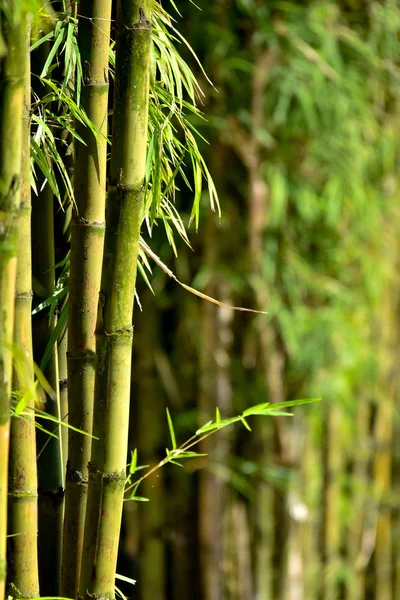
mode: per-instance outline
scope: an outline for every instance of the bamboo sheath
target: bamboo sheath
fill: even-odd
[[[18,260],[15,303],[14,343],[19,353],[16,357],[13,378],[13,388],[18,394],[27,396],[27,414],[22,418],[13,417],[11,423],[9,481],[8,531],[10,535],[8,542],[8,573],[9,593],[20,598],[30,598],[39,596],[37,532],[38,527],[37,502],[37,476],[34,413],[28,409],[34,409],[34,384],[31,313],[32,296],[31,257],[31,211],[30,154],[30,68],[29,34],[25,38],[26,70],[22,159],[21,203],[17,220],[18,242]]]
[[[20,33],[26,31],[26,16],[20,8],[9,12],[7,19],[0,8],[0,33],[5,45],[0,66],[0,600],[4,599],[6,575],[6,554],[8,466],[10,423],[10,401],[12,378],[12,355],[11,346],[13,338],[14,318],[14,304],[17,268],[17,252],[18,240],[14,220],[19,208],[21,187],[20,182],[23,124],[24,90],[26,62],[26,35]]]
[[[143,208],[145,163],[146,159],[149,90],[151,25],[151,0],[120,0],[117,5],[116,65],[111,173],[98,323],[96,332],[97,344],[94,433],[101,440],[93,442],[89,485],[88,516],[96,502],[92,497],[100,492],[100,512],[97,523],[96,545],[88,580],[80,590],[89,598],[113,598],[118,545],[125,485],[129,415],[132,342],[133,338],[132,319],[139,239]],[[88,518],[85,525],[85,536],[90,532]],[[86,566],[84,576],[88,576],[89,572]]]
[[[68,418],[71,425],[90,434],[92,430],[95,377],[96,344],[95,335],[98,302],[100,286],[105,224],[106,168],[107,139],[108,75],[111,11],[111,0],[82,1],[79,5],[80,17],[78,39],[84,73],[81,105],[90,120],[101,133],[95,135],[90,129],[77,123],[77,131],[86,144],[76,143],[76,161],[74,186],[76,205],[71,224],[70,285],[68,339]],[[67,597],[75,597],[79,586],[88,483],[88,466],[91,450],[91,438],[69,429],[69,452],[66,479],[66,498],[63,547],[62,594]]]

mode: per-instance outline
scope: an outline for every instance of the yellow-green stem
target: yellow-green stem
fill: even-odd
[[[23,122],[24,93],[26,60],[26,16],[21,6],[8,7],[7,16],[0,7],[0,33],[4,43],[0,66],[0,599],[4,599],[6,575],[6,547],[9,440],[10,428],[10,400],[12,377],[12,346],[14,322],[14,303],[16,279],[18,238],[14,220],[19,210],[21,184],[20,183]]]
[[[34,409],[34,384],[31,311],[32,299],[31,254],[31,195],[30,172],[30,75],[29,28],[25,37],[26,73],[23,140],[22,156],[21,203],[17,220],[18,240],[18,261],[15,302],[14,342],[17,352],[14,363],[13,387],[19,398],[25,394],[28,410],[25,418],[13,417],[11,424],[9,478],[9,506],[8,575],[9,593],[20,598],[30,598],[39,596],[37,532],[38,526],[37,501],[37,476],[34,413],[28,409]]]
[[[140,229],[143,214],[144,182],[147,142],[150,62],[151,20],[151,0],[120,0],[117,4],[116,65],[111,168],[111,181],[109,191],[104,255],[97,335],[97,355],[95,402],[95,424],[100,423],[99,427],[104,438],[93,444],[89,486],[89,504],[96,488],[101,490],[100,513],[98,517],[95,553],[92,562],[89,581],[83,586],[88,598],[113,598],[116,566],[124,492],[128,434],[130,393],[131,357],[133,333],[132,322]],[[105,389],[101,389],[100,380],[106,383]],[[84,530],[90,535],[88,521]]]
[[[96,135],[87,127],[77,123],[77,129],[85,144],[76,143],[76,160],[74,185],[76,205],[71,224],[71,251],[68,341],[68,398],[69,424],[88,433],[92,433],[95,378],[96,342],[95,333],[101,275],[105,217],[108,87],[108,68],[110,37],[111,0],[83,0],[79,5],[79,29],[78,38],[84,75],[81,104],[88,117],[101,133]],[[62,596],[75,597],[79,587],[88,484],[88,466],[91,450],[91,438],[69,429],[69,454],[67,466],[62,576]]]

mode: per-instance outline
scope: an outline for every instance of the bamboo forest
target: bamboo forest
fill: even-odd
[[[0,600],[24,599],[120,600],[400,600],[400,195],[400,0],[0,0]]]

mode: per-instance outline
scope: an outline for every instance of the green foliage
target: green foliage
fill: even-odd
[[[143,475],[138,480],[132,481],[134,475],[137,471],[149,467],[146,465],[137,467],[137,448],[131,454],[131,461],[129,465],[129,474],[126,485],[125,493],[131,492],[125,500],[148,501],[148,498],[138,497],[136,493],[141,483],[151,475],[162,467],[169,463],[182,467],[183,465],[177,460],[197,458],[206,456],[208,455],[190,450],[211,435],[235,423],[242,422],[246,429],[251,430],[247,422],[246,418],[250,416],[292,416],[292,413],[285,412],[281,409],[288,407],[293,407],[318,402],[322,399],[320,398],[315,398],[311,399],[301,399],[272,404],[268,403],[259,404],[248,408],[240,415],[225,419],[221,419],[219,408],[216,406],[216,417],[215,421],[210,421],[197,430],[195,434],[184,443],[178,447],[174,428],[171,416],[168,408],[166,408],[168,427],[171,438],[172,450],[166,449],[166,457]],[[236,477],[236,483],[240,478]],[[241,485],[243,489],[243,483],[241,480]]]
[[[205,36],[205,46],[212,49],[205,67],[212,73],[216,68],[225,91],[218,118],[210,117],[210,123],[244,165],[250,154],[245,145],[253,134],[260,145],[262,177],[269,188],[269,207],[264,235],[264,262],[261,277],[250,276],[247,281],[257,293],[262,293],[288,358],[285,378],[290,392],[319,393],[329,401],[340,401],[349,407],[365,385],[376,385],[378,372],[372,321],[379,315],[382,289],[394,274],[395,265],[385,242],[398,234],[399,214],[396,208],[398,189],[399,72],[394,63],[399,51],[399,9],[395,2],[372,2],[363,10],[348,10],[341,4],[320,0],[308,3],[278,2],[261,3],[251,0],[239,0],[231,6],[224,29],[218,25],[216,8],[209,8],[192,27],[191,40],[199,32]],[[248,97],[259,56],[266,60],[266,82],[262,105],[263,124],[254,129],[251,101]],[[243,198],[248,194],[242,182],[246,171],[236,169],[226,173],[230,187],[236,187]],[[243,273],[250,270],[242,260],[237,267]],[[249,43],[241,43],[246,35]]]

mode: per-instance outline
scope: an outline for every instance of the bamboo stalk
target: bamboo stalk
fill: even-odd
[[[0,8],[0,31],[5,46],[0,65],[0,599],[4,599],[6,575],[6,550],[8,467],[10,424],[10,400],[12,377],[12,357],[11,346],[13,338],[14,318],[14,301],[16,285],[18,239],[14,219],[18,211],[20,200],[20,182],[23,128],[24,93],[26,61],[26,34],[25,36],[26,17],[21,7],[9,7],[7,17]]]
[[[201,335],[201,346],[200,367],[201,377],[198,403],[200,413],[205,412],[200,422],[205,422],[217,405],[224,416],[231,411],[232,396],[229,353],[233,337],[231,331],[232,312],[221,307],[217,308],[207,303],[203,307]],[[219,600],[223,591],[223,573],[224,551],[223,539],[224,531],[222,525],[227,492],[225,480],[213,472],[210,465],[206,463],[206,468],[201,470],[199,480],[199,532],[202,592],[205,600]],[[229,435],[224,432],[222,435],[204,440],[201,445],[201,452],[207,454],[221,464],[225,463],[231,442]],[[229,292],[220,285],[218,294],[214,286],[209,286],[205,293],[228,300]],[[209,229],[208,243],[210,247],[217,244],[214,231],[214,244],[212,244],[212,233]],[[208,264],[212,257],[208,256]]]
[[[395,557],[393,555],[394,545],[392,517],[394,512],[388,503],[387,498],[392,491],[394,478],[393,463],[394,418],[398,396],[398,378],[396,361],[392,358],[397,355],[399,344],[399,338],[397,317],[399,309],[399,291],[398,280],[399,252],[398,237],[392,222],[388,220],[386,229],[387,235],[385,250],[390,270],[388,269],[385,289],[377,316],[379,325],[378,339],[379,343],[378,365],[379,369],[379,386],[376,391],[377,397],[377,403],[374,430],[375,452],[372,463],[374,485],[377,507],[376,532],[373,565],[375,572],[375,593],[379,600],[391,600],[397,598],[394,594],[395,585],[394,578]]]
[[[303,578],[304,588],[304,598],[315,600],[320,597],[322,586],[321,576],[322,568],[319,547],[320,509],[321,505],[322,487],[323,476],[321,463],[320,436],[316,439],[315,424],[320,416],[311,414],[304,419],[303,429],[304,439],[304,448],[301,455],[300,475],[301,481],[301,498],[304,502],[303,511],[303,521],[301,525],[299,535],[302,547]]]
[[[325,497],[324,532],[325,536],[324,543],[325,565],[324,597],[327,600],[337,600],[340,594],[337,579],[333,576],[340,565],[340,550],[342,535],[342,528],[340,510],[341,482],[338,478],[342,467],[342,453],[341,430],[343,415],[340,407],[334,404],[329,409],[327,417],[327,432]]]
[[[89,495],[101,481],[101,512],[98,517],[96,552],[85,592],[88,598],[114,597],[115,572],[125,484],[129,415],[132,339],[132,319],[139,239],[143,208],[145,163],[146,159],[149,89],[151,25],[151,0],[118,0],[117,9],[116,64],[112,156],[104,256],[97,333],[97,348],[98,354],[96,374],[95,411],[98,417],[102,402],[101,395],[106,394],[105,411],[99,415],[104,421],[104,439],[94,443],[90,468]],[[99,389],[100,378],[108,382],[105,390]]]
[[[36,438],[38,457],[38,503],[39,525],[38,539],[39,549],[39,580],[41,594],[47,596],[58,595],[59,589],[61,562],[61,542],[64,492],[63,487],[63,471],[60,427],[37,417],[38,422],[57,437],[52,437],[40,430],[36,430]],[[34,297],[33,302],[34,308],[53,294],[55,285],[54,209],[53,204],[53,192],[40,173],[38,177],[38,195],[32,195],[32,268]],[[52,398],[42,391],[45,404],[42,408],[56,419],[60,420],[59,376],[57,342],[52,347],[47,365],[42,365],[44,374],[53,392]],[[56,325],[56,317],[49,318],[49,311],[45,309],[34,315],[32,321],[34,357],[35,362],[40,365],[44,356],[45,350]],[[48,54],[48,45],[44,42],[32,55],[32,70],[40,73]],[[47,91],[38,79],[32,79],[33,86],[38,96],[42,97]]]
[[[48,430],[58,437],[52,437],[37,429],[36,436],[38,456],[39,514],[39,576],[41,592],[45,596],[58,595],[61,560],[61,540],[64,490],[62,486],[63,480],[61,438],[60,426],[37,420]],[[53,212],[53,193],[47,184],[37,197],[32,197],[32,251],[33,275],[41,290],[41,296],[34,298],[35,305],[52,295],[55,286],[54,267],[54,235]],[[45,349],[56,324],[55,316],[49,322],[48,310],[43,310],[33,316],[33,340],[35,361],[40,364],[44,354]],[[57,346],[55,342],[48,364],[44,370],[44,374],[54,393],[53,397],[47,396],[44,410],[55,418],[60,420],[59,392],[59,379],[57,353]]]
[[[249,200],[248,234],[249,238],[249,253],[253,273],[260,277],[263,269],[264,253],[264,233],[267,226],[269,211],[269,195],[267,186],[262,176],[263,151],[257,131],[265,125],[264,101],[270,70],[275,60],[274,52],[264,48],[259,44],[254,45],[254,67],[252,79],[251,110],[252,123],[251,132],[247,139],[250,151],[245,147],[236,147],[248,172]],[[273,516],[275,505],[275,492],[271,485],[259,479],[257,486],[253,524],[255,528],[254,593],[257,600],[274,596],[274,587],[275,581],[273,564],[274,556],[274,547],[277,542],[277,534],[273,524]],[[263,325],[256,321],[253,325],[255,334],[253,356],[260,354],[261,373],[260,377],[267,396],[271,402],[281,402],[284,398],[284,390],[282,374],[284,364],[277,347],[273,324]],[[271,458],[276,446],[275,436],[282,455],[287,449],[284,423],[276,418],[273,423],[268,420],[256,422],[254,431],[256,460],[263,464]],[[268,291],[264,288],[259,288],[256,294],[257,309],[264,310],[268,299]]]
[[[164,437],[166,424],[165,419],[164,399],[156,373],[155,356],[158,351],[159,320],[157,314],[154,299],[148,290],[141,297],[145,319],[139,323],[136,333],[136,346],[139,351],[134,353],[136,379],[133,383],[136,387],[136,414],[132,415],[136,422],[136,443],[139,449],[141,463],[153,465],[160,461],[160,442]],[[139,568],[138,584],[141,598],[150,598],[154,600],[166,600],[166,552],[164,535],[166,512],[165,506],[166,502],[163,472],[157,472],[143,482],[139,494],[150,499],[150,503],[140,503],[136,510],[138,514],[139,544],[138,558]]]
[[[71,226],[71,247],[68,346],[68,399],[69,423],[80,430],[91,433],[93,424],[93,406],[94,398],[96,345],[95,332],[100,284],[105,222],[106,164],[107,142],[108,72],[111,13],[111,0],[82,1],[79,5],[80,17],[78,39],[84,76],[81,104],[88,117],[102,134],[95,135],[87,127],[77,124],[77,131],[86,144],[76,143],[76,160],[74,185],[76,204]],[[62,579],[62,595],[73,598],[79,588],[88,482],[88,466],[91,450],[91,438],[69,429],[69,454],[67,467]]]
[[[11,423],[9,479],[9,524],[8,529],[10,536],[8,543],[8,580],[11,594],[20,598],[30,598],[39,596],[37,533],[38,525],[36,448],[34,414],[30,409],[34,409],[34,382],[31,316],[32,293],[31,258],[31,196],[30,173],[30,72],[29,30],[25,40],[26,68],[22,162],[21,203],[17,221],[18,239],[18,259],[15,304],[14,342],[23,355],[23,362],[17,357],[15,361],[13,387],[20,395],[26,394],[28,412],[24,418],[13,417]]]
[[[369,557],[365,558],[362,546],[363,534],[366,524],[366,511],[369,483],[368,471],[371,458],[370,430],[371,412],[371,404],[368,397],[361,397],[357,409],[356,432],[355,432],[357,444],[355,450],[353,470],[353,492],[351,497],[352,515],[348,530],[347,551],[349,564],[354,565],[346,591],[346,597],[350,600],[362,600],[365,596],[365,572]]]
[[[393,600],[392,527],[392,512],[389,507],[385,507],[385,495],[391,491],[392,483],[393,458],[392,453],[393,431],[393,418],[397,393],[397,384],[396,369],[393,365],[391,357],[396,355],[398,344],[397,325],[395,317],[398,313],[398,292],[397,287],[393,282],[389,282],[388,295],[382,305],[380,314],[381,324],[380,346],[381,350],[380,361],[380,380],[383,387],[377,408],[375,431],[376,450],[373,463],[374,479],[375,490],[379,507],[376,526],[376,536],[374,557],[376,594],[379,594],[379,600]],[[390,245],[394,258],[393,263],[397,259],[395,248],[392,239]]]

